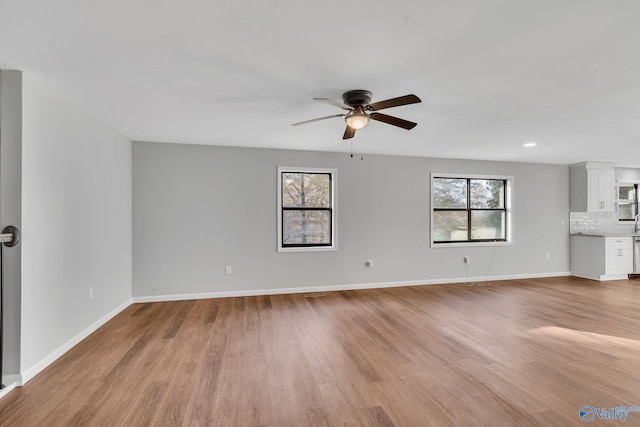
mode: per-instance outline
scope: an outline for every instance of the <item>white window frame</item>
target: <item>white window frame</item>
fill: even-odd
[[[277,252],[312,252],[337,251],[337,168],[289,167],[277,167]],[[331,233],[331,240],[332,244],[330,246],[300,247],[282,247],[282,173],[290,173],[307,173],[311,174],[316,173],[327,174],[331,174],[331,209],[332,215],[331,222],[332,226]]]
[[[635,224],[634,220],[620,220],[619,215],[619,206],[622,201],[618,199],[619,193],[619,187],[624,185],[628,186],[633,185],[637,185],[638,187],[637,191],[640,191],[640,182],[632,180],[617,180],[614,188],[615,194],[614,193],[615,199],[615,211],[616,215],[617,223],[621,225],[626,225]],[[640,198],[638,194],[635,195],[638,200],[638,207],[640,211]]]
[[[514,244],[513,228],[513,199],[514,177],[505,175],[469,174],[445,173],[431,173],[429,190],[430,200],[430,248],[437,248],[466,247],[510,246]],[[433,217],[434,210],[433,201],[433,184],[434,178],[454,178],[469,179],[506,180],[505,194],[506,204],[506,217],[505,221],[506,233],[506,241],[471,242],[465,241],[460,242],[438,243],[434,242]]]

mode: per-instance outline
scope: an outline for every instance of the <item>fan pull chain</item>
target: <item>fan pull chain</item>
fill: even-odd
[[[353,141],[350,141],[350,157],[352,158],[354,157],[353,148]],[[360,159],[362,161],[364,160],[363,153],[361,150]]]

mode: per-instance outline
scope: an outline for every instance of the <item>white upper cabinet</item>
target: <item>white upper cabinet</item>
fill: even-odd
[[[570,198],[570,210],[573,212],[614,212],[614,171],[612,163],[589,162],[571,165],[570,186],[571,191]]]
[[[614,173],[613,169],[609,170],[605,169],[587,169],[587,184],[588,198],[587,211],[594,212],[614,212]]]

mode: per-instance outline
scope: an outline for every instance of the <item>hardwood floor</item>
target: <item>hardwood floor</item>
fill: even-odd
[[[599,408],[640,406],[640,281],[595,282],[574,278],[547,278],[493,282],[474,285],[446,285],[337,292],[307,299],[301,294],[138,304],[129,307],[25,385],[0,400],[0,426],[345,426],[549,426],[584,425],[578,414],[583,404]],[[640,413],[629,413],[626,425],[640,425]],[[613,425],[620,421],[596,419],[589,425]]]

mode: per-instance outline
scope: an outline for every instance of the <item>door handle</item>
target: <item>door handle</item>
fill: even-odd
[[[13,247],[17,245],[20,241],[20,233],[18,228],[14,226],[7,226],[2,230],[2,234],[0,234],[0,244],[4,243],[5,246],[9,247]]]

